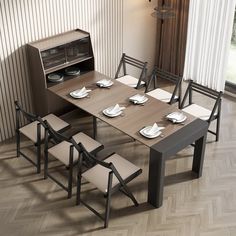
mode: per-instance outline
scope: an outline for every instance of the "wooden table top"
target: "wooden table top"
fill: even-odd
[[[145,145],[150,147],[174,133],[190,123],[197,118],[185,113],[187,119],[184,125],[178,124],[174,124],[165,118],[166,115],[174,111],[178,111],[178,109],[170,105],[153,98],[147,95],[148,99],[144,106],[139,105],[135,105],[129,101],[129,97],[130,97],[136,94],[144,94],[143,92],[127,86],[113,79],[114,84],[109,88],[101,88],[96,85],[96,82],[102,79],[110,79],[110,78],[96,71],[95,70],[58,84],[49,88],[49,91],[57,95],[78,107],[103,121],[119,130]],[[142,136],[139,132],[139,130],[148,125],[152,125],[156,122],[159,126],[163,126],[166,128],[161,132],[165,137],[158,137],[151,139]],[[126,108],[123,112],[125,116],[120,116],[111,118],[106,116],[102,113],[103,110],[118,103],[121,106],[125,106]],[[75,90],[83,88],[84,87],[92,90],[89,94],[89,98],[75,99],[70,96],[69,93]]]

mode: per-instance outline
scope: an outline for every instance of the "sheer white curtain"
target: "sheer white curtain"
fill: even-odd
[[[233,22],[236,0],[190,0],[188,29],[185,64],[184,71],[184,79],[191,79],[201,84],[216,90],[220,91],[224,90],[227,63],[232,32]]]

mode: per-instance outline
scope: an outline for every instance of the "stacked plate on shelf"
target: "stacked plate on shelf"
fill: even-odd
[[[64,77],[62,74],[56,73],[52,73],[48,75],[47,78],[49,82],[55,82],[53,83],[58,82],[59,82],[63,81]]]
[[[80,74],[80,70],[76,67],[69,67],[65,69],[65,74],[68,75],[79,75]]]

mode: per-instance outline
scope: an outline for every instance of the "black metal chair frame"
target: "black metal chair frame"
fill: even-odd
[[[153,82],[154,86],[153,90],[157,88],[159,88],[158,85],[157,80],[158,82],[158,78],[167,80],[175,84],[174,90],[173,90],[171,98],[168,104],[172,105],[174,103],[178,102],[178,107],[180,107],[182,92],[182,88],[181,86],[183,77],[182,79],[182,77],[169,72],[163,70],[155,66],[148,81],[145,92],[146,93],[150,91],[151,91],[150,88],[151,83]],[[176,100],[175,96],[179,97]]]
[[[37,170],[37,174],[41,172],[41,146],[42,142],[41,137],[41,125],[43,125],[42,121],[39,116],[36,115],[25,111],[20,105],[17,100],[16,102],[15,100],[16,116],[16,135],[17,153],[17,157],[19,157],[21,155],[27,160],[35,166],[36,166]],[[21,128],[20,125],[20,114],[21,114],[25,117],[28,122],[32,122],[36,121],[40,122],[37,125],[37,142],[33,144],[36,147],[37,151],[37,158],[35,163],[33,160],[32,160],[25,154],[21,151],[20,150],[20,133],[19,129]]]
[[[108,226],[110,211],[110,207],[111,195],[119,190],[132,200],[135,206],[138,206],[138,203],[126,184],[136,177],[142,173],[142,170],[140,169],[125,179],[122,179],[122,178],[117,170],[113,164],[114,163],[109,163],[96,159],[91,153],[87,152],[87,151],[81,143],[78,144],[72,139],[74,146],[80,154],[80,156],[78,164],[78,173],[77,178],[78,176],[77,185],[77,190],[76,203],[78,206],[81,202],[84,205],[96,215],[101,219],[104,221],[104,228],[107,228]],[[90,206],[80,198],[81,189],[82,171],[82,167],[84,163],[85,162],[89,166],[100,165],[106,168],[110,169],[108,180],[108,185],[107,192],[105,195],[106,199],[106,203],[105,216],[104,216],[98,212],[93,208]],[[119,184],[115,186],[112,189],[112,183],[113,175],[115,175],[119,181]],[[115,153],[111,153],[113,154],[108,155],[104,160],[113,155]]]
[[[139,68],[141,71],[139,79],[138,77],[138,82],[135,88],[138,89],[141,87],[141,81],[144,81],[146,84],[147,68],[147,62],[143,62],[132,57],[128,56],[124,53],[123,53],[118,67],[117,71],[115,75],[115,79],[118,79],[122,68],[123,70],[123,75],[127,75],[127,71],[126,64],[128,64],[135,67]]]
[[[77,163],[74,162],[73,157],[73,148],[72,137],[67,137],[64,135],[56,131],[51,127],[47,121],[44,121],[45,127],[45,132],[44,157],[44,179],[50,178],[51,179],[56,183],[63,189],[68,193],[68,198],[71,198],[72,194],[73,176],[73,168]],[[54,144],[58,144],[61,142],[65,141],[71,143],[69,151],[69,164],[70,165],[66,166],[69,172],[68,177],[68,185],[66,186],[63,184],[61,182],[48,172],[48,156],[49,140],[54,142]],[[95,154],[99,151],[103,149],[104,148],[103,144],[96,149],[91,152],[91,153]]]
[[[215,120],[216,119],[217,120],[216,127],[216,131],[213,131],[208,129],[208,132],[216,136],[216,141],[220,140],[219,139],[220,122],[221,108],[222,95],[223,95],[222,91],[217,91],[209,88],[205,86],[201,85],[197,83],[192,80],[190,80],[182,101],[180,107],[182,109],[192,104],[193,104],[193,91],[204,95],[215,100],[215,104],[214,105],[209,118],[207,121],[210,126],[211,121]],[[185,106],[186,102],[187,98],[188,98],[188,104],[186,105]]]

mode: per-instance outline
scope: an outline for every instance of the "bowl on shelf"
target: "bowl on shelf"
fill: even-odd
[[[48,74],[47,79],[49,82],[54,82],[52,83],[60,82],[64,80],[64,76],[62,74],[58,73],[50,73],[52,74]]]

